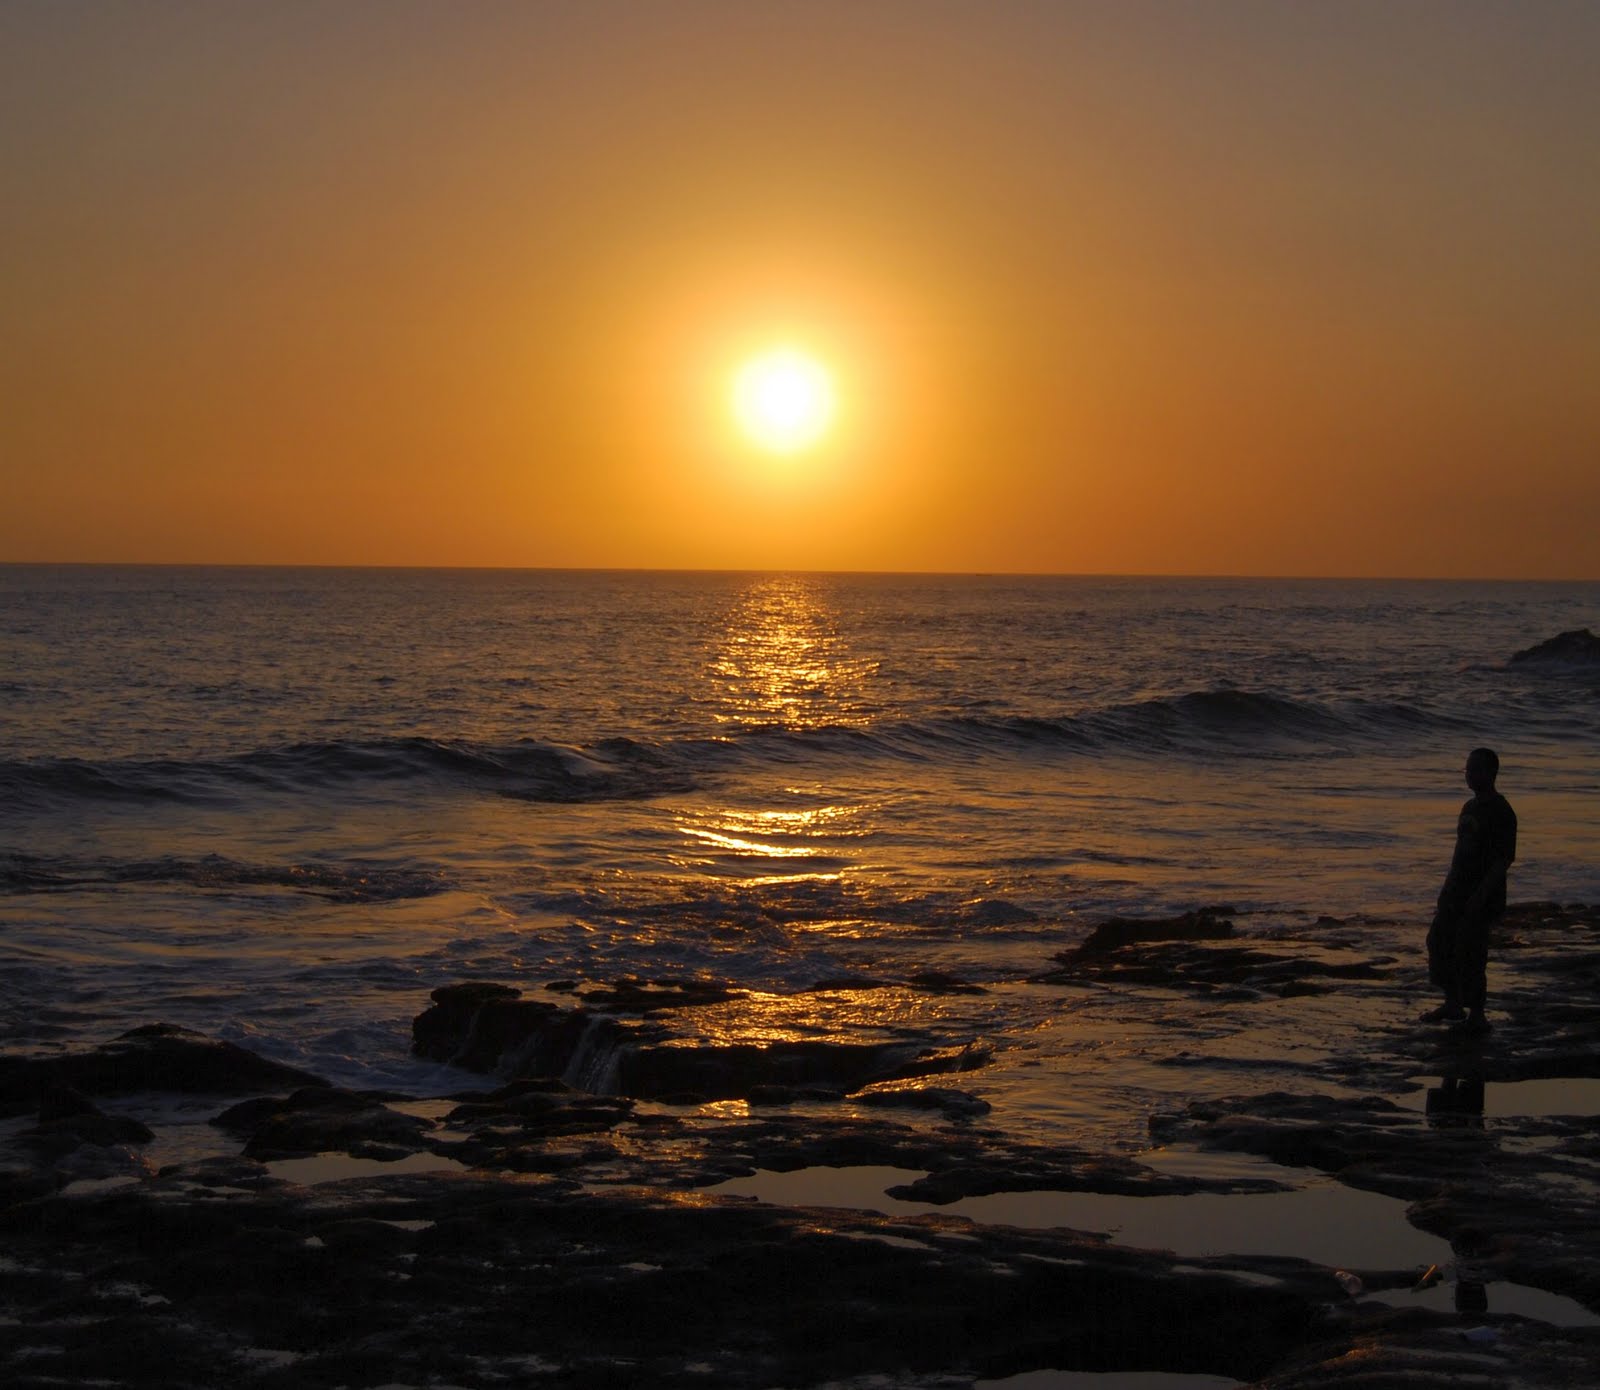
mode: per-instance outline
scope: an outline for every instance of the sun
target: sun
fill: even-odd
[[[745,363],[735,374],[732,401],[735,418],[748,437],[761,448],[777,454],[797,453],[820,441],[833,422],[835,398],[831,376],[824,366],[806,353],[785,346],[766,351]]]

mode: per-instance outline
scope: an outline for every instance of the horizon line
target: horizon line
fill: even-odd
[[[336,569],[390,573],[615,574],[797,574],[816,576],[927,579],[1170,579],[1174,581],[1306,582],[1310,584],[1600,584],[1600,577],[1540,577],[1515,574],[1283,574],[1205,573],[1128,569],[836,569],[797,566],[639,565],[364,565],[334,561],[249,560],[0,560],[0,569]]]
[[[1600,584],[1600,577],[1535,577],[1508,575],[1343,574],[1211,572],[1107,571],[879,569],[729,566],[705,566],[394,564],[331,562],[254,561],[0,560],[0,568],[308,570],[402,572],[687,575],[790,575],[891,578],[1014,579],[1093,579],[1363,583],[1447,583]]]

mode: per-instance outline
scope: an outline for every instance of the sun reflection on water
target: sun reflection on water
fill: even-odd
[[[794,810],[719,808],[696,820],[684,817],[684,833],[713,849],[780,859],[810,857],[816,853],[816,843],[821,837],[848,838],[862,835],[857,809],[833,803]],[[806,795],[801,788],[787,788],[786,795]]]
[[[807,990],[796,994],[750,990],[733,1000],[695,1010],[695,1036],[666,1041],[662,1046],[721,1046],[808,1042],[856,1043],[900,1039],[925,1041],[930,1027],[936,1028],[952,1045],[969,1041],[982,1031],[984,1014],[971,998],[933,999],[917,991],[889,984],[872,987]]]
[[[868,686],[878,663],[855,655],[841,633],[838,615],[821,594],[816,581],[794,576],[774,576],[752,584],[729,615],[721,644],[707,664],[716,697],[712,711],[720,723],[799,729],[863,725],[874,713],[868,702]]]
[[[678,828],[692,849],[679,860],[680,867],[738,876],[751,886],[773,886],[807,880],[836,881],[853,862],[849,845],[869,834],[862,806],[836,803],[829,788],[788,786],[781,791],[785,799],[803,804],[784,808],[735,806],[684,808],[677,815]]]
[[[720,639],[706,656],[707,705],[718,723],[750,730],[816,731],[855,729],[869,723],[875,713],[869,697],[877,663],[853,653],[817,580],[793,576],[774,576],[752,581],[729,610]],[[685,848],[677,860],[677,868],[716,877],[737,878],[752,887],[835,881],[859,865],[855,847],[871,833],[870,806],[842,800],[836,787],[817,785],[784,787],[776,798],[781,804],[685,806],[675,817]]]
[[[773,887],[808,881],[835,882],[853,862],[848,852],[848,842],[865,834],[857,809],[830,803],[800,812],[772,811],[729,806],[680,808],[674,819],[687,847],[676,857],[677,867],[694,873],[741,880],[748,887]],[[785,788],[782,796],[809,799],[821,794],[821,789]]]

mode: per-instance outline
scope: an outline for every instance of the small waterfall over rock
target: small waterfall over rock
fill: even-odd
[[[615,1020],[603,1016],[589,1015],[562,1074],[563,1081],[575,1089],[598,1095],[618,1094],[618,1077],[621,1058],[635,1049]]]

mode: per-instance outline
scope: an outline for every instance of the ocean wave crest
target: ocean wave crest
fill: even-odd
[[[1413,734],[1421,727],[1452,724],[1451,720],[1406,704],[1368,701],[1332,706],[1270,693],[1218,688],[1103,706],[1057,717],[955,714],[930,719],[889,721],[867,726],[833,726],[816,729],[751,731],[744,735],[752,755],[762,743],[773,755],[793,757],[799,750],[924,761],[1059,752],[1093,755],[1266,755],[1380,744],[1400,734]]]
[[[1271,694],[1223,688],[1155,698],[1114,707],[1083,717],[1105,745],[1129,752],[1270,750],[1287,744],[1326,743],[1352,732],[1350,722],[1322,706]]]
[[[1449,717],[1400,703],[1359,700],[1330,705],[1270,693],[1222,687],[1109,705],[1054,717],[963,712],[814,727],[753,724],[706,736],[658,740],[612,736],[578,747],[531,739],[499,744],[423,737],[302,743],[213,758],[87,761],[76,759],[0,760],[0,802],[24,814],[89,801],[139,801],[232,805],[264,793],[389,794],[397,784],[426,784],[549,803],[637,799],[694,789],[721,772],[735,768],[853,759],[926,763],[1059,754],[1199,757],[1301,754],[1370,746],[1434,725],[1451,726]]]
[[[173,884],[214,891],[290,890],[341,902],[384,902],[432,896],[455,886],[437,869],[359,862],[336,864],[254,864],[212,854],[193,859],[169,856],[146,860],[129,860],[0,854],[0,894],[49,893],[131,884]]]
[[[301,743],[217,758],[88,761],[77,759],[0,760],[0,799],[21,810],[48,810],[73,801],[157,801],[199,804],[230,804],[263,792],[330,792],[401,782],[422,782],[485,789],[535,801],[586,801],[645,796],[668,790],[683,782],[672,761],[647,745],[626,739],[607,739],[586,750],[527,740],[505,746],[415,737],[402,739]]]

